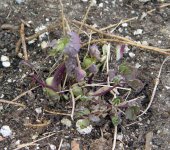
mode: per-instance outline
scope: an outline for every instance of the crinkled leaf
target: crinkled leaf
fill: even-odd
[[[66,63],[63,63],[59,65],[56,70],[54,74],[54,78],[53,79],[51,87],[52,85],[52,87],[57,89],[58,91],[59,89],[59,88],[61,84],[61,83],[64,79],[66,69],[65,64]]]
[[[98,67],[94,64],[92,64],[88,69],[90,73],[96,74],[98,71]]]
[[[83,81],[86,76],[86,72],[82,69],[80,67],[76,67],[78,68],[75,68],[75,73],[76,79],[78,82]]]
[[[80,38],[78,34],[74,32],[70,32],[68,33],[70,36],[70,41],[69,42],[64,49],[65,54],[66,54],[70,57],[75,57],[78,53],[80,49],[81,45],[80,42]]]
[[[120,60],[123,56],[123,54],[125,50],[125,45],[117,45],[116,48],[116,61]]]
[[[131,120],[135,120],[136,119],[139,112],[140,111],[139,107],[135,106],[134,106],[127,108],[125,112],[126,118],[127,119]]]
[[[98,90],[90,94],[93,96],[100,96],[104,95],[109,92],[113,89],[115,88],[115,86],[111,87],[109,87],[105,86],[98,89]]]
[[[97,59],[98,60],[100,60],[100,51],[98,49],[97,44],[96,46],[95,44],[91,46],[90,49],[89,53],[91,57],[93,57]]]
[[[136,79],[128,81],[128,85],[132,88],[137,92],[140,92],[144,87],[144,85],[142,81],[138,79]]]
[[[117,126],[119,124],[119,120],[118,116],[113,116],[111,119],[114,126]]]

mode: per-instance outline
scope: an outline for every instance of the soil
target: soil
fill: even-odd
[[[67,150],[71,149],[71,144],[73,140],[79,141],[81,149],[101,149],[111,150],[114,132],[114,128],[110,121],[106,119],[99,125],[95,125],[91,133],[86,135],[82,135],[77,132],[75,125],[75,121],[72,121],[73,127],[67,127],[60,122],[62,118],[71,118],[63,116],[50,114],[43,110],[47,108],[52,110],[61,111],[66,113],[71,111],[71,102],[51,101],[44,93],[41,87],[38,87],[17,100],[17,101],[26,105],[26,108],[23,108],[7,104],[0,103],[0,127],[7,125],[12,129],[12,136],[5,138],[0,137],[0,149],[7,149],[11,150],[16,148],[18,143],[28,143],[45,136],[53,132],[57,134],[38,142],[35,146],[26,147],[22,149],[40,149],[44,150],[49,149],[51,145],[55,145],[57,150],[62,138],[63,140],[61,150]],[[12,66],[6,68],[0,63],[0,99],[11,100],[26,91],[37,85],[27,76],[32,72],[30,68],[24,66],[20,63],[22,59],[17,56],[15,52],[15,47],[19,37],[19,33],[17,27],[19,27],[22,19],[27,22],[32,21],[31,27],[27,27],[25,32],[26,36],[34,34],[34,30],[37,26],[50,24],[55,21],[60,19],[61,13],[59,2],[55,0],[25,0],[20,5],[14,0],[0,0],[0,26],[4,24],[10,24],[16,27],[12,30],[4,30],[0,28],[0,56],[4,55],[9,57]],[[159,5],[164,4],[152,0],[144,3],[137,0],[132,1],[128,0],[119,0],[115,1],[111,0],[105,1],[97,0],[96,6],[92,6],[87,19],[87,24],[96,24],[98,28],[106,27],[110,24],[114,24],[120,22],[120,20],[131,18],[137,16],[141,17],[143,13],[153,9],[157,9],[143,19],[139,19],[129,22],[127,27],[120,26],[115,29],[114,33],[118,35],[131,37],[134,41],[146,41],[149,45],[162,48],[170,48],[170,7],[158,8]],[[135,121],[127,121],[119,127],[118,132],[119,137],[123,136],[121,140],[117,140],[117,149],[134,150],[141,150],[145,148],[145,137],[148,132],[153,132],[152,145],[152,150],[166,150],[170,149],[170,69],[170,61],[167,61],[162,70],[160,81],[154,100],[147,114],[139,118]],[[165,58],[165,56],[148,51],[142,50],[138,48],[129,46],[131,52],[136,56],[132,58],[127,55],[125,57],[128,62],[134,65],[138,63],[141,65],[139,69],[140,73],[139,77],[147,85],[144,92],[146,97],[143,108],[146,108],[150,98],[160,66]],[[29,61],[35,65],[43,79],[47,76],[49,70],[54,64],[56,59],[48,56],[47,50],[42,50],[40,45],[43,41],[37,40],[35,43],[28,45]],[[64,13],[70,20],[74,19],[81,20],[85,13],[89,4],[88,2],[83,2],[79,0],[63,0],[64,9]],[[50,120],[50,124],[44,127],[33,128],[24,125],[30,123],[34,124]],[[43,40],[47,41],[62,35],[60,28],[55,31],[49,34],[50,35]],[[138,29],[142,29],[143,33],[139,35],[132,34]],[[104,140],[101,139],[101,129],[105,128],[104,135]],[[43,113],[37,114],[36,108],[42,108]],[[100,7],[102,2],[104,7]],[[105,146],[100,145],[101,143]]]

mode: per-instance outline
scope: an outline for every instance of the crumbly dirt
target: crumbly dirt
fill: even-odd
[[[85,135],[80,135],[75,128],[75,121],[72,121],[73,126],[69,128],[61,124],[61,120],[63,116],[54,115],[43,112],[38,115],[34,109],[41,107],[44,111],[45,108],[65,112],[71,112],[71,102],[57,102],[52,101],[44,94],[42,88],[38,87],[16,101],[26,105],[25,109],[12,105],[0,104],[0,126],[7,125],[12,129],[12,136],[4,139],[0,140],[0,149],[7,149],[11,150],[16,148],[18,142],[23,143],[28,143],[36,139],[43,137],[49,133],[56,132],[56,134],[39,142],[36,146],[30,146],[30,149],[43,149],[41,150],[52,149],[49,144],[54,144],[57,150],[62,138],[63,142],[61,149],[66,150],[71,149],[71,142],[75,139],[79,141],[81,149],[100,149],[111,150],[114,132],[114,128],[109,120],[103,120],[100,125],[95,125],[91,134]],[[123,36],[127,36],[136,41],[146,41],[150,45],[162,48],[170,48],[170,6],[158,10],[157,6],[163,4],[155,1],[149,1],[145,3],[138,0],[126,0],[122,1],[118,0],[115,3],[111,0],[105,1],[97,0],[97,5],[91,8],[87,21],[88,24],[95,24],[100,28],[119,22],[123,19],[131,18],[137,16],[141,17],[144,12],[155,8],[157,10],[144,18],[128,22],[127,28],[120,26],[115,29],[114,33]],[[126,121],[119,127],[118,132],[119,137],[123,136],[122,141],[117,141],[117,149],[134,150],[142,150],[145,146],[145,137],[148,132],[153,132],[152,147],[153,150],[170,150],[170,73],[170,61],[165,64],[163,68],[159,85],[152,105],[147,114],[136,120],[136,123]],[[24,67],[20,63],[22,59],[17,56],[15,52],[16,43],[19,38],[19,34],[18,30],[6,30],[0,29],[0,56],[4,55],[9,57],[11,63],[11,67],[5,69],[0,63],[0,95],[1,99],[11,100],[20,94],[37,85],[27,76],[31,71],[28,67]],[[53,0],[25,0],[23,4],[18,4],[13,0],[0,1],[0,25],[7,23],[19,27],[21,23],[21,18],[25,21],[32,21],[32,28],[26,28],[26,35],[32,35],[36,27],[40,25],[47,25],[54,21],[59,20],[61,16],[59,1]],[[140,73],[139,77],[147,85],[144,93],[146,97],[143,108],[146,107],[150,98],[161,64],[166,57],[154,52],[140,50],[139,48],[129,46],[131,52],[135,54],[133,58],[126,56],[127,61],[135,65],[138,63],[141,65],[139,69]],[[50,68],[52,67],[56,60],[48,55],[47,51],[41,49],[40,45],[42,41],[37,40],[35,43],[28,45],[29,61],[36,65],[38,71],[41,72],[42,77],[46,77]],[[78,0],[63,0],[64,12],[67,18],[81,20],[89,4]],[[34,124],[40,122],[47,121],[50,120],[50,124],[44,127],[34,128],[24,125],[30,123]],[[57,28],[56,31],[50,34],[46,41],[53,38],[58,38],[63,32]],[[136,29],[142,29],[143,33],[140,35],[133,34]],[[104,139],[101,139],[101,127],[104,131]],[[103,7],[99,7],[101,3],[103,3]],[[100,143],[100,147],[95,147]],[[69,119],[69,117],[64,117]]]

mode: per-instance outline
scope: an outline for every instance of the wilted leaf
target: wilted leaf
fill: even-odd
[[[132,106],[128,108],[127,108],[125,112],[126,118],[127,119],[131,120],[135,120],[136,119],[138,114],[140,110],[138,106]]]
[[[125,50],[125,45],[117,45],[116,48],[116,61],[120,60],[123,56],[123,54]]]
[[[100,96],[104,95],[109,92],[117,86],[109,87],[105,86],[100,88],[99,89],[91,94],[93,96]]]
[[[84,108],[84,107],[79,111],[78,111],[76,116],[79,117],[86,115],[89,115],[90,114],[90,110],[88,108]]]
[[[142,81],[138,79],[136,79],[128,81],[128,85],[137,92],[140,92],[144,87],[144,85]]]
[[[52,87],[57,89],[58,91],[59,89],[59,88],[61,84],[61,83],[64,79],[66,67],[65,68],[65,63],[63,63],[59,65],[56,70],[54,74],[54,78],[53,79],[51,87],[52,85]]]

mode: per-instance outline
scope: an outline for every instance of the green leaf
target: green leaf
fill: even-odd
[[[130,73],[131,72],[130,68],[126,63],[122,63],[119,67],[120,74],[121,73],[125,75]]]
[[[88,108],[84,108],[84,109],[76,113],[78,114],[75,116],[80,117],[85,115],[89,115],[90,114],[90,110]]]
[[[84,59],[82,64],[84,68],[89,68],[91,65],[96,63],[96,60],[93,58],[86,58]]]
[[[134,106],[127,108],[125,112],[126,118],[126,119],[133,120],[137,119],[137,116],[140,110],[138,106]]]
[[[112,122],[114,126],[117,126],[119,124],[119,120],[118,116],[113,116],[111,119]]]
[[[73,85],[72,91],[73,91],[74,96],[77,96],[75,97],[79,96],[83,96],[83,91],[81,87],[76,85]]]
[[[87,119],[80,119],[82,120],[78,120],[77,123],[80,127],[82,129],[86,128],[90,123],[91,122]]]
[[[113,105],[117,105],[120,104],[121,100],[121,99],[117,97],[118,98],[114,98],[112,102]]]
[[[67,44],[69,43],[69,38],[65,37],[66,38],[62,38],[57,41],[56,45],[57,46],[53,48],[50,52],[50,56],[54,56],[58,54],[56,53],[62,52]]]

